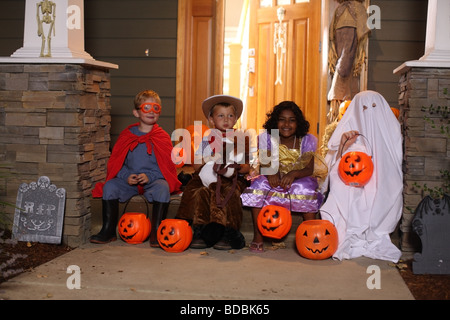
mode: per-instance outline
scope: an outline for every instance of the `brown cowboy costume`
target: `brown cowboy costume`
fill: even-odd
[[[235,171],[231,177],[226,177],[222,175],[227,170],[222,170],[224,165],[220,166],[215,166],[215,171],[218,175],[217,182],[213,182],[206,187],[199,176],[199,171],[195,172],[184,190],[181,202],[177,214],[177,218],[185,219],[191,222],[194,230],[194,238],[191,248],[202,248],[212,246],[217,249],[242,248],[245,244],[245,240],[239,230],[242,222],[243,212],[241,204],[240,195],[247,185],[246,179]],[[242,111],[242,102],[234,97],[224,96],[214,96],[204,101],[203,106],[204,113],[207,118],[212,107],[217,104],[224,103],[229,103],[236,107],[236,116],[239,117]],[[215,140],[208,136],[203,139],[201,151]],[[216,134],[214,138],[220,138]]]

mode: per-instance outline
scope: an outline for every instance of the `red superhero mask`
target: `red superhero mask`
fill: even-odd
[[[145,113],[147,113],[152,112],[156,114],[160,114],[162,109],[161,106],[157,103],[147,102],[140,105],[140,110]]]

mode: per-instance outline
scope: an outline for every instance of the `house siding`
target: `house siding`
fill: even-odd
[[[146,89],[153,89],[161,95],[164,110],[158,123],[170,134],[175,127],[176,61],[177,39],[177,18],[178,0],[87,0],[85,4],[85,50],[97,60],[109,62],[120,65],[118,70],[111,70],[112,140],[113,144],[122,129],[136,120],[132,114],[134,96],[140,91]],[[399,78],[391,72],[405,61],[418,59],[424,54],[426,28],[427,0],[372,0],[370,4],[379,6],[381,15],[381,29],[372,30],[369,43],[368,68],[368,89],[380,92],[393,107],[398,107]],[[0,56],[8,56],[23,45],[23,22],[25,0],[0,0],[1,7],[9,9],[0,12]],[[149,56],[145,54],[145,49],[149,49]]]
[[[155,90],[161,96],[163,111],[160,117],[159,125],[170,134],[175,128],[176,61],[177,49],[177,16],[178,0],[87,0],[85,4],[85,48],[95,59],[118,64],[120,69],[111,71],[111,83],[112,89],[111,108],[112,121],[111,132],[112,144],[116,140],[119,133],[127,126],[138,121],[132,114],[134,96],[142,90],[149,89]],[[148,48],[148,57],[145,53]]]
[[[399,76],[393,74],[393,70],[406,61],[415,60],[419,59],[424,53],[425,45],[426,25],[428,0],[405,0],[401,1],[393,0],[371,0],[371,5],[375,5],[379,7],[381,16],[381,28],[372,30],[369,42],[368,67],[368,79],[367,88],[378,92],[383,95],[391,107],[398,107],[399,81]]]

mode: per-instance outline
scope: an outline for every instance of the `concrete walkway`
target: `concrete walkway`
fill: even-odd
[[[150,299],[167,300],[268,300],[287,300],[310,299],[358,299],[377,300],[414,299],[397,270],[389,262],[365,258],[343,261],[327,260],[315,261],[302,258],[291,244],[286,249],[268,250],[260,255],[249,252],[247,248],[241,250],[219,251],[211,248],[204,250],[189,249],[182,253],[169,253],[157,248],[150,248],[148,242],[137,245],[131,245],[120,240],[106,245],[86,244],[31,271],[20,275],[0,285],[0,299],[25,300],[107,299],[132,300]],[[70,265],[79,267],[80,272],[67,272]],[[71,288],[80,283],[80,289],[69,289],[67,283]],[[270,243],[266,243],[266,249],[270,248]]]

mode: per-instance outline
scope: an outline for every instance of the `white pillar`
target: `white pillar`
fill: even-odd
[[[431,61],[450,61],[450,1],[446,0],[429,0],[428,7],[427,25],[426,36],[425,53],[423,57],[418,60]]]
[[[42,20],[42,5],[47,3],[56,5],[53,7],[49,6],[51,11],[48,15],[54,22],[54,33],[50,32],[51,40],[51,57],[46,58],[73,58],[94,59],[84,50],[84,0],[54,0],[50,1],[36,0],[26,0],[25,14],[24,37],[23,47],[14,52],[10,57],[21,58],[41,58],[42,36],[38,36],[38,15]],[[49,36],[50,23],[41,23],[43,34],[46,38]],[[48,55],[48,43],[45,42],[44,53]]]
[[[408,68],[413,67],[450,68],[450,0],[428,0],[427,28],[426,32],[425,53],[420,59],[406,62],[396,68],[393,72],[395,74],[403,74]]]

